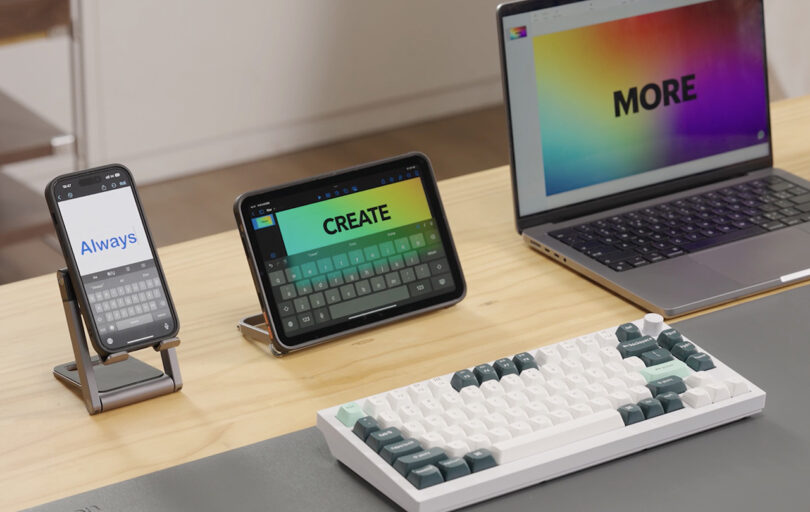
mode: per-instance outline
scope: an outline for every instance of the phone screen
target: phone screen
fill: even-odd
[[[175,331],[176,321],[134,194],[130,177],[124,173],[108,170],[92,175],[79,176],[59,181],[55,188],[56,200],[68,241],[87,300],[87,312],[93,320],[100,345],[111,352],[160,339]]]

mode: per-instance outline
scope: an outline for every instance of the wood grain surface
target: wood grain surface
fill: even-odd
[[[235,327],[238,319],[259,309],[238,235],[231,231],[167,247],[159,251],[181,320],[179,359],[185,385],[181,392],[90,417],[79,398],[52,377],[50,368],[72,358],[54,274],[0,286],[0,322],[4,360],[0,373],[0,510],[15,509],[63,497],[314,425],[316,410],[640,317],[643,311],[526,247],[514,229],[508,169],[503,167],[440,182],[440,188],[468,283],[468,297],[454,307],[353,336],[280,359],[241,338]],[[777,166],[810,178],[810,97],[774,103],[772,114]],[[148,349],[137,355],[158,366],[157,354]]]

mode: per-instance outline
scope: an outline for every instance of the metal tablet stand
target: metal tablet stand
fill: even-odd
[[[84,325],[76,300],[75,291],[66,268],[56,271],[74,354],[75,361],[55,366],[53,372],[55,377],[69,386],[80,391],[88,411],[92,415],[180,390],[183,386],[175,349],[181,340],[177,337],[162,341],[154,346],[155,351],[160,351],[164,369],[162,371],[132,357],[126,352],[114,353],[105,358],[90,355],[84,330]]]
[[[236,326],[246,340],[266,346],[274,356],[279,357],[285,355],[275,349],[272,343],[272,337],[264,318],[263,314],[258,314],[243,318]]]

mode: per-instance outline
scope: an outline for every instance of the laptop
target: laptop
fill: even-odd
[[[497,10],[504,90],[509,122],[512,179],[517,229],[532,248],[650,311],[672,317],[810,278],[810,182],[773,167],[762,0],[531,0],[503,4]]]

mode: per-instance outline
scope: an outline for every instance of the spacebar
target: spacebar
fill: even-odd
[[[492,453],[498,464],[503,464],[534,455],[600,434],[624,427],[624,423],[618,411],[613,409],[607,409],[596,413],[543,429],[518,437],[503,441],[496,442],[492,447]]]
[[[683,249],[689,252],[693,252],[724,244],[739,240],[767,232],[765,229],[757,226],[750,227],[727,233],[716,237],[703,239],[687,244],[679,246]]]
[[[409,294],[407,286],[401,286],[380,292],[364,296],[333,305],[328,308],[333,319],[348,316],[399,301],[409,298]]]

